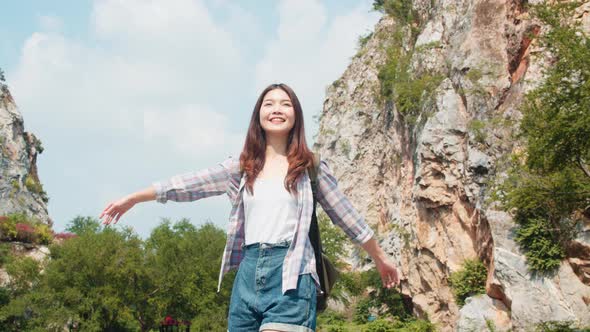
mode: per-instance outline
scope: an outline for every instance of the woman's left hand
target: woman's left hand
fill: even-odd
[[[376,261],[376,266],[380,274],[384,288],[390,288],[395,286],[399,284],[400,280],[398,271],[396,267],[393,263],[389,258],[384,258]]]
[[[370,254],[373,259],[380,274],[383,284],[383,288],[390,288],[396,285],[400,282],[399,274],[397,269],[387,254],[383,250],[379,245],[376,239],[372,237],[361,245],[365,251]]]

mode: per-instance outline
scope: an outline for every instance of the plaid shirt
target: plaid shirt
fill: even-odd
[[[230,270],[238,267],[243,257],[245,215],[242,195],[247,175],[240,176],[240,160],[230,157],[213,167],[174,176],[167,180],[152,183],[156,191],[156,202],[165,203],[169,200],[180,202],[194,201],[199,199],[227,193],[232,205],[227,232],[227,240],[222,260],[217,292],[219,292],[224,274]],[[311,273],[318,290],[320,290],[313,248],[308,236],[313,208],[313,198],[310,178],[307,170],[297,183],[297,207],[298,223],[283,264],[282,279],[282,290],[283,294],[290,289],[296,289],[299,274]],[[317,200],[334,224],[340,227],[354,244],[363,244],[373,236],[373,231],[337,186],[337,182],[326,162],[321,160],[318,175],[318,195]]]

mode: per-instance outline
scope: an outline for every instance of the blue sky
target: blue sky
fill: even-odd
[[[321,111],[326,87],[341,75],[356,52],[358,37],[371,31],[381,15],[371,10],[372,0],[343,0],[319,1],[311,0],[259,1],[197,0],[122,0],[62,1],[22,0],[3,4],[0,28],[0,67],[5,70],[7,82],[25,120],[25,130],[34,133],[43,143],[45,150],[38,158],[39,176],[50,199],[48,207],[56,231],[63,231],[67,223],[77,215],[97,217],[108,203],[174,175],[211,166],[230,155],[239,156],[252,108],[260,91],[270,83],[285,82],[295,90],[303,106],[308,143],[311,147],[318,126],[312,117]],[[197,226],[209,220],[225,230],[230,209],[226,195],[187,203],[169,202],[165,204],[150,202],[139,204],[122,217],[118,224],[131,225],[137,233],[145,238],[164,216],[175,221],[187,216]]]

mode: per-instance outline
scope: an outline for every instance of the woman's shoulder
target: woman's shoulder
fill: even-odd
[[[314,163],[318,168],[320,171],[324,170],[329,169],[328,165],[328,161],[318,152],[313,152],[314,156]]]
[[[240,168],[240,158],[236,158],[232,155],[230,155],[223,159],[223,160],[220,164],[228,170],[231,171],[235,171],[237,168],[238,172]]]
[[[223,160],[220,164],[231,174],[233,175],[241,173],[240,172],[240,162],[239,158],[235,158],[233,155],[229,155],[228,157]]]

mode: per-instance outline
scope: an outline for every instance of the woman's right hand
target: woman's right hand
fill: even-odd
[[[116,201],[109,203],[103,211],[99,217],[99,219],[106,217],[101,224],[108,225],[114,220],[114,224],[116,224],[122,215],[126,212],[136,204],[136,202],[128,196],[126,196]]]

